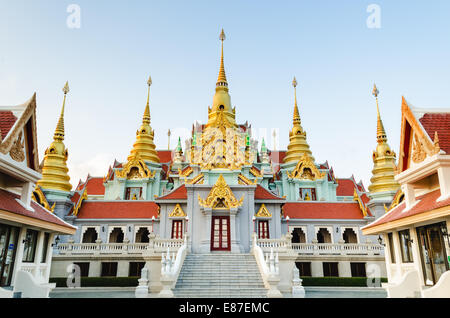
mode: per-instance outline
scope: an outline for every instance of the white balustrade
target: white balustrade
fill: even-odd
[[[347,243],[292,243],[292,249],[299,254],[306,255],[381,255],[383,251],[383,246],[376,244],[369,244]]]

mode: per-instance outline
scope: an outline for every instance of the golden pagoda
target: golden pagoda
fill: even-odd
[[[224,65],[224,58],[223,43],[226,37],[223,28],[220,35],[221,45],[221,56],[219,72],[218,78],[216,84],[215,94],[213,100],[212,107],[208,109],[208,122],[205,127],[218,127],[224,125],[227,127],[237,127],[235,119],[235,108],[231,108],[231,99],[229,94],[228,83],[226,77]]]
[[[141,127],[139,129],[136,133],[136,141],[133,145],[133,147],[126,161],[130,161],[137,157],[142,160],[156,163],[160,163],[159,157],[155,149],[156,147],[154,143],[154,132],[150,125],[150,111],[149,107],[150,87],[152,83],[151,77],[150,76],[147,82],[148,86],[148,95],[147,102],[144,113]]]
[[[223,28],[219,38],[221,41],[221,56],[219,73],[214,94],[212,108],[208,107],[208,121],[199,137],[194,130],[191,151],[191,163],[200,165],[202,169],[239,169],[242,165],[247,164],[250,159],[249,155],[245,156],[246,137],[237,124],[235,118],[235,108],[231,108],[231,103],[224,65],[223,43],[225,39],[225,34]]]
[[[71,191],[72,187],[69,181],[70,179],[67,166],[68,151],[63,142],[65,134],[64,123],[64,115],[66,96],[69,91],[68,81],[63,88],[64,98],[61,113],[54,134],[53,141],[45,151],[45,153],[42,171],[42,179],[37,182],[37,185],[44,189],[66,191]]]
[[[387,142],[387,137],[381,118],[379,109],[378,98],[379,92],[375,84],[372,94],[376,97],[377,113],[377,142],[378,144],[376,149],[373,153],[373,158],[374,166],[372,173],[371,183],[368,189],[370,193],[373,193],[389,191],[397,191],[400,186],[394,178],[395,174],[395,168],[396,154],[391,149]]]
[[[305,153],[311,157],[312,161],[315,159],[312,157],[312,153],[306,140],[306,133],[303,129],[301,125],[301,119],[299,113],[297,101],[297,96],[296,92],[297,82],[295,76],[292,83],[294,89],[295,101],[293,119],[293,128],[289,133],[289,137],[290,141],[287,149],[286,156],[284,159],[284,163],[292,162],[296,162],[300,161],[302,157]]]

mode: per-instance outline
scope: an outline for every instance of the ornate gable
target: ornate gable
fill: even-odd
[[[176,204],[175,208],[173,210],[169,215],[169,218],[182,218],[186,217],[186,213],[184,211],[181,207],[180,204]]]
[[[131,157],[127,163],[123,166],[122,170],[116,171],[116,175],[118,178],[137,179],[152,178],[156,175],[156,171],[150,171],[144,161],[140,159],[139,155],[134,155],[136,156]]]
[[[311,180],[315,180],[324,178],[326,174],[319,171],[313,161],[311,157],[305,152],[300,159],[300,160],[295,168],[292,172],[287,172],[288,178],[293,179]]]
[[[220,175],[216,183],[212,188],[206,200],[204,200],[198,195],[199,204],[203,207],[215,209],[224,209],[237,208],[241,206],[243,202],[244,196],[238,201],[235,197],[231,189],[226,182],[222,175]]]
[[[271,218],[272,216],[272,215],[268,210],[264,203],[263,203],[255,216],[257,218]]]

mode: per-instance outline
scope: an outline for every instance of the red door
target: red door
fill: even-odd
[[[266,220],[261,220],[258,222],[259,228],[259,238],[262,239],[269,239],[269,222]]]
[[[173,220],[172,223],[172,239],[182,239],[182,220]]]
[[[212,216],[211,243],[211,251],[231,251],[230,238],[230,228],[229,223],[230,219],[229,216]]]

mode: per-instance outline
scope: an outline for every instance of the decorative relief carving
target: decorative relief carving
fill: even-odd
[[[156,171],[150,171],[144,161],[137,156],[133,156],[123,167],[121,171],[116,171],[116,176],[119,178],[135,179],[154,178],[156,174]]]
[[[180,204],[176,204],[175,208],[174,209],[169,215],[170,218],[179,218],[186,217],[186,214],[181,207]]]
[[[263,203],[255,216],[255,217],[260,218],[271,218],[272,216],[272,215],[268,210],[264,203]]]
[[[199,204],[204,207],[215,209],[224,209],[237,208],[242,206],[244,197],[243,195],[239,201],[235,197],[231,189],[227,184],[225,180],[221,174],[216,183],[212,188],[206,200],[204,200],[198,195]]]
[[[414,134],[413,151],[411,158],[414,163],[419,163],[425,160],[425,159],[427,155],[422,141],[418,138],[417,134]]]
[[[24,141],[22,141],[23,133],[21,131],[17,139],[14,141],[12,146],[10,150],[10,155],[12,159],[18,162],[23,162],[25,159],[24,145]]]
[[[304,153],[301,158],[296,167],[292,172],[287,172],[288,178],[293,179],[314,180],[321,179],[325,177],[325,173],[320,172],[312,160],[311,157]]]

